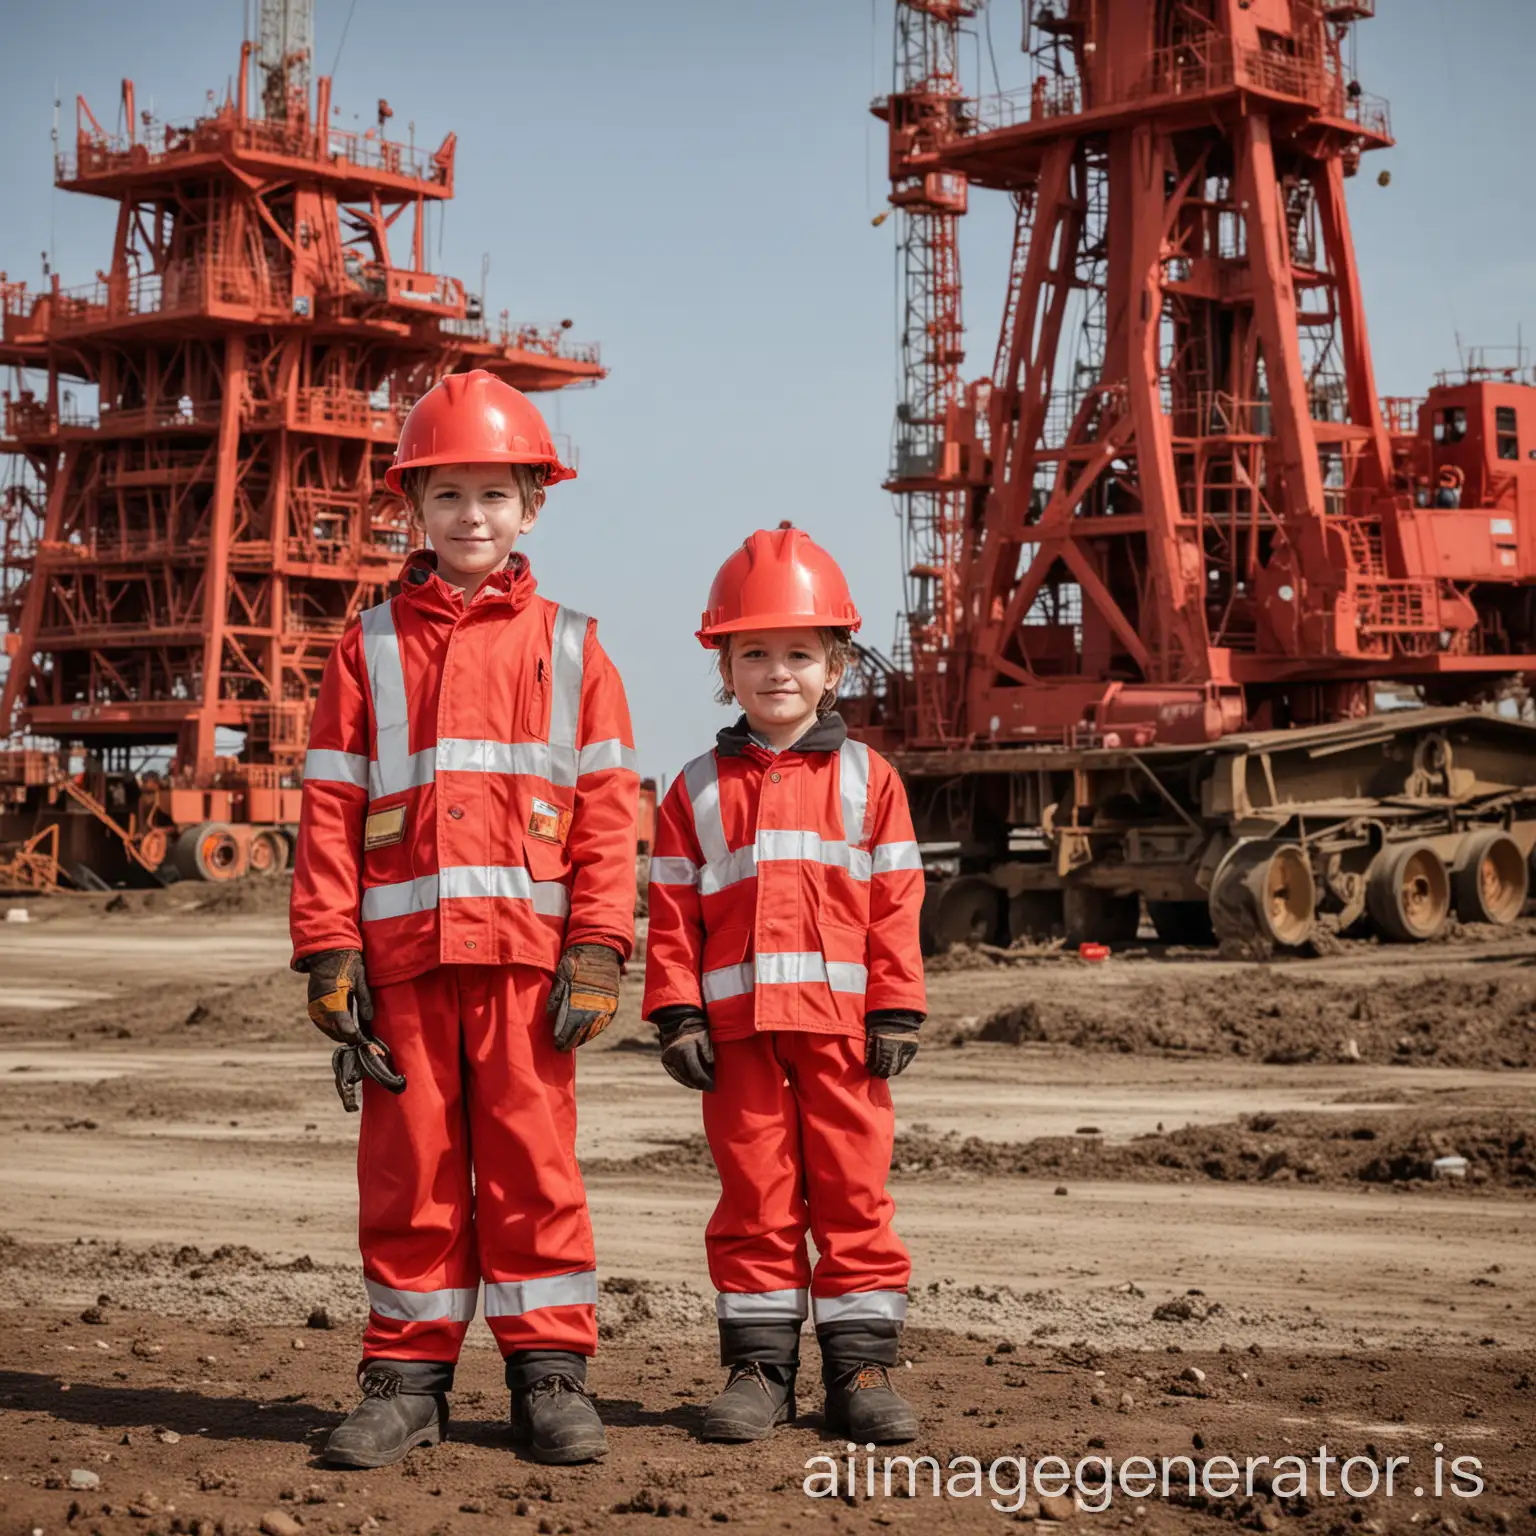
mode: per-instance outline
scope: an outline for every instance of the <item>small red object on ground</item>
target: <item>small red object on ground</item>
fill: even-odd
[[[1105,961],[1109,957],[1111,952],[1109,946],[1101,943],[1085,942],[1079,945],[1078,952],[1079,958],[1086,961],[1095,962]]]

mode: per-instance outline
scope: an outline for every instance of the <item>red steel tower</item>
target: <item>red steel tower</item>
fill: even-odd
[[[1508,921],[1521,910],[1536,827],[1536,731],[1473,709],[1536,672],[1536,391],[1521,370],[1471,369],[1415,402],[1379,398],[1344,187],[1366,152],[1391,144],[1388,109],[1357,82],[1352,40],[1375,0],[1023,0],[1027,86],[985,97],[958,78],[982,0],[896,0],[895,84],[873,110],[888,123],[891,189],[904,259],[903,386],[889,486],[901,500],[910,562],[905,626],[895,658],[847,707],[856,729],[894,755],[929,846],[931,942],[1050,932],[1098,941],[1134,936],[1142,903],[1166,935],[1259,930],[1266,942],[1302,943],[1320,916],[1347,927],[1367,914],[1391,938],[1429,936],[1454,908],[1470,919]],[[957,220],[976,188],[1009,196],[1016,230],[992,375],[964,383]],[[1389,683],[1437,707],[1371,717]]]
[[[377,127],[362,133],[333,130],[330,79],[310,80],[312,18],[308,0],[263,0],[259,42],[243,44],[237,93],[191,125],[160,124],[137,110],[133,82],[123,81],[123,135],[108,134],[81,98],[74,151],[57,157],[56,185],[117,204],[111,261],[83,288],[0,282],[4,324],[0,361],[14,370],[5,405],[0,511],[0,606],[9,665],[0,699],[0,733],[13,732],[18,750],[0,754],[0,840],[22,841],[57,823],[62,866],[86,881],[174,867],[184,875],[218,879],[286,864],[311,700],[331,646],[358,610],[376,600],[411,542],[403,507],[382,485],[404,410],[444,373],[481,366],[528,392],[592,383],[604,376],[596,347],[568,344],[564,327],[491,325],[459,280],[428,269],[428,219],[454,195],[454,135],[430,152],[384,137],[392,109],[380,100]],[[238,757],[216,753],[220,727],[245,733]],[[143,749],[174,749],[168,769],[143,773]]]
[[[1467,398],[1430,400],[1418,444],[1378,399],[1344,188],[1365,152],[1391,143],[1387,108],[1354,80],[1346,40],[1374,0],[1028,0],[1024,24],[1033,84],[1006,95],[968,100],[954,74],[959,25],[978,7],[949,0],[899,0],[895,92],[875,110],[890,123],[892,205],[906,213],[906,391],[898,412],[896,473],[914,558],[908,608],[912,653],[905,736],[923,744],[1054,738],[1123,724],[1148,741],[1210,740],[1241,727],[1324,721],[1367,713],[1376,680],[1405,679],[1446,700],[1473,696],[1497,676],[1536,669],[1529,582],[1536,573],[1536,473],[1513,421],[1536,406],[1519,379],[1469,378]],[[971,185],[1006,192],[1019,215],[1009,286],[992,378],[962,387],[955,221]],[[1435,500],[1442,469],[1456,482],[1456,507],[1419,506],[1426,474]],[[1464,430],[1447,440],[1443,412],[1459,405]]]

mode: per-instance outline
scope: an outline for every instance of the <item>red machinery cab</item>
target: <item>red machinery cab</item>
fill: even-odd
[[[1416,436],[1397,440],[1400,488],[1406,483],[1411,504],[1398,517],[1405,574],[1461,581],[1519,582],[1536,576],[1536,388],[1508,380],[1471,375],[1459,383],[1437,383],[1420,409]]]

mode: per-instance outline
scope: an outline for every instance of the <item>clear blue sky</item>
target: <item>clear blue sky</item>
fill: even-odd
[[[573,336],[601,341],[612,378],[550,409],[583,450],[581,480],[559,488],[527,547],[545,592],[594,613],[629,686],[644,771],[670,774],[709,743],[726,714],[711,702],[706,657],[691,637],[714,569],[749,530],[790,515],[845,562],[872,641],[888,648],[900,594],[896,519],[882,490],[895,392],[892,232],[868,223],[883,204],[883,148],[866,106],[888,87],[892,0],[565,0],[558,2],[357,0],[335,78],[342,123],[369,124],[381,95],[395,106],[394,132],[434,147],[449,128],[459,133],[458,194],[445,219],[442,267],[474,284],[490,251],[489,307],[533,319],[574,318]],[[1361,83],[1391,100],[1399,148],[1369,158],[1349,189],[1380,383],[1385,393],[1421,393],[1436,368],[1455,364],[1455,332],[1468,343],[1536,342],[1536,5],[1530,0],[1382,0],[1379,18],[1358,28]],[[123,73],[160,117],[191,117],[235,72],[243,17],[237,0],[59,0],[12,10],[0,67],[1,267],[35,281],[51,235],[65,284],[88,281],[109,256],[109,206],[51,191],[49,127],[56,78],[69,142],[77,91],[111,124]],[[972,373],[989,367],[1009,237],[1000,198],[976,193],[964,243]],[[993,41],[1005,85],[1017,77],[1018,0],[993,0]],[[317,0],[317,64],[327,70],[337,53],[349,0]]]

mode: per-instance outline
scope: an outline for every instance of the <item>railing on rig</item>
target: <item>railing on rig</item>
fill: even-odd
[[[1413,436],[1417,433],[1418,414],[1424,402],[1422,397],[1405,397],[1385,396],[1380,399],[1381,412],[1388,434],[1395,436]]]
[[[138,316],[198,312],[211,302],[249,305],[286,311],[290,304],[288,275],[281,272],[263,272],[236,265],[176,263],[159,272],[124,275],[60,290],[54,297],[53,324],[58,331],[78,330],[101,323]]]
[[[513,324],[504,317],[496,326],[485,320],[443,318],[438,322],[444,334],[471,341],[493,344],[564,360],[595,365],[601,365],[600,344],[568,341],[563,327],[556,325]]]
[[[239,120],[219,115],[184,126],[153,120],[131,141],[124,135],[82,135],[73,153],[58,153],[55,158],[55,180],[62,185],[84,177],[175,166],[176,160],[241,151],[310,160],[322,164],[387,174],[446,189],[449,181],[449,164],[438,154],[415,146],[382,139],[372,130],[363,133],[334,129],[327,131],[323,151],[320,132],[308,127],[261,119]]]
[[[1327,113],[1353,121],[1374,136],[1390,137],[1390,108],[1385,100],[1348,85],[1318,59],[1257,48],[1234,50],[1228,39],[1220,39],[1204,52],[1192,44],[1179,44],[1153,51],[1138,82],[1113,104],[1159,101],[1243,86],[1309,101]],[[1030,86],[980,98],[968,105],[968,119],[982,132],[1082,113],[1094,104],[1086,102],[1081,81],[1077,76],[1041,76]]]

